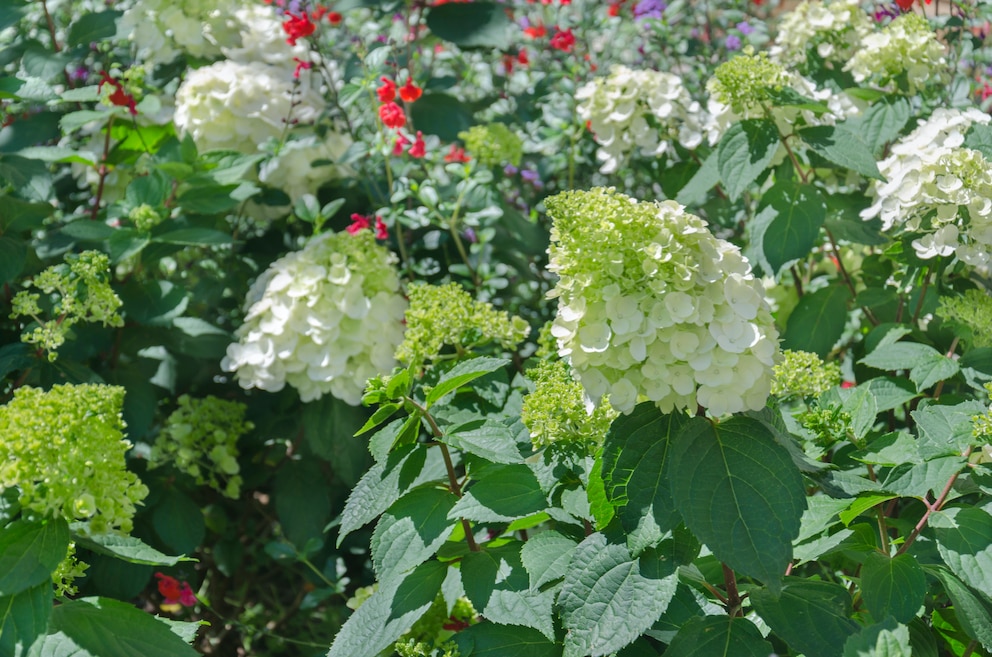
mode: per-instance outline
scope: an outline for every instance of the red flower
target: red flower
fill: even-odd
[[[394,142],[392,153],[393,156],[401,156],[406,146],[410,144],[410,141],[403,135],[399,133],[396,138]]]
[[[370,227],[369,218],[363,215],[354,212],[350,217],[353,223],[346,229],[349,234],[355,235],[361,231]]]
[[[388,239],[388,231],[386,226],[384,222],[380,216],[376,216],[375,231],[375,235],[376,239],[383,240]]]
[[[908,11],[913,5],[915,0],[896,0],[899,7],[904,11]]]
[[[471,160],[470,158],[466,153],[464,149],[456,144],[452,144],[450,150],[444,157],[444,162],[456,162],[465,163]]]
[[[618,2],[610,5],[607,11],[608,15],[612,17],[618,16],[620,12],[621,4],[622,3]]]
[[[426,154],[426,148],[421,131],[417,131],[414,142],[408,152],[411,157],[418,158],[423,158]]]
[[[160,594],[165,598],[164,604],[179,604],[189,607],[196,605],[196,599],[188,583],[184,581],[180,583],[179,581],[172,577],[159,572],[154,575],[159,581],[157,586]]]
[[[338,12],[331,11],[327,15],[328,20],[332,25],[336,26],[340,24],[343,20],[343,15]]]
[[[414,102],[420,98],[422,94],[422,89],[413,84],[412,78],[407,80],[405,85],[399,89],[400,98],[405,102],[410,103]]]
[[[517,60],[521,65],[525,65],[529,64],[529,59],[527,53],[525,49],[521,48],[517,56]]]
[[[282,25],[284,30],[289,37],[286,42],[294,46],[297,44],[297,40],[312,35],[316,29],[316,25],[310,20],[306,13],[302,13],[298,16],[288,12],[285,15],[289,17]]]
[[[379,112],[380,118],[385,126],[389,128],[399,128],[406,124],[406,117],[401,107],[394,102],[388,102],[379,107]]]
[[[570,53],[575,44],[575,38],[572,32],[571,28],[563,31],[558,28],[555,34],[551,39],[550,43],[551,47],[567,53]]]
[[[383,84],[377,88],[376,92],[380,101],[383,103],[389,103],[395,100],[396,94],[396,83],[386,77],[382,77],[381,80]]]
[[[523,30],[525,35],[529,38],[535,39],[543,37],[547,34],[547,31],[543,24],[540,23],[535,26],[528,27]]]
[[[297,63],[293,75],[296,80],[300,77],[301,70],[310,69],[312,68],[312,62],[302,60],[297,57],[293,57],[293,61]]]
[[[134,96],[125,91],[121,82],[113,78],[105,71],[100,71],[101,79],[98,85],[98,91],[102,90],[104,84],[109,84],[114,88],[113,92],[108,96],[108,100],[115,106],[127,107],[132,116],[137,114],[136,103]]]

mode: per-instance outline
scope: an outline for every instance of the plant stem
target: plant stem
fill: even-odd
[[[927,508],[925,512],[906,540],[897,552],[896,556],[906,552],[926,526],[929,518],[933,513],[941,510],[960,472],[957,472],[950,477],[940,494],[933,504],[927,504],[925,498],[923,501]],[[973,448],[969,446],[962,455],[967,459]]]
[[[732,617],[742,617],[743,613],[741,604],[742,600],[737,585],[736,574],[730,567],[725,564],[721,564],[722,566],[727,594],[726,597],[726,607],[728,615]]]
[[[824,229],[827,235],[834,253],[838,271],[852,295],[852,299],[857,297],[857,291],[852,279],[843,263],[842,256],[832,232],[828,229]],[[878,326],[880,322],[867,306],[861,306],[862,311],[868,319],[874,326]]]

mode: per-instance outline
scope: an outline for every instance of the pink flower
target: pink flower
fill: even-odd
[[[354,235],[358,234],[362,230],[370,228],[370,222],[368,217],[354,212],[350,217],[353,223],[346,229],[349,234]]]
[[[406,146],[410,144],[410,142],[402,133],[398,133],[396,138],[394,142],[392,153],[393,156],[400,156],[404,151]]]
[[[384,222],[380,216],[376,216],[375,231],[375,235],[376,239],[383,240],[388,239],[388,231],[386,226]]]
[[[395,129],[403,126],[406,122],[406,118],[402,108],[394,102],[389,102],[380,106],[379,111],[380,118],[386,127]]]
[[[157,571],[154,576],[159,580],[157,586],[160,594],[165,598],[164,603],[170,605],[180,604],[187,607],[193,607],[196,603],[196,598],[189,584],[185,581],[181,581]]]

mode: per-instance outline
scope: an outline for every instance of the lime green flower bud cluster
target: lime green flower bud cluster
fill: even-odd
[[[467,598],[461,597],[453,604],[450,614],[444,596],[439,594],[432,605],[416,623],[396,643],[394,647],[401,657],[460,657],[460,652],[454,642],[449,640],[453,632],[444,628],[445,624],[471,625],[477,621],[477,612]]]
[[[974,437],[992,440],[992,408],[991,406],[985,414],[977,415],[972,417],[973,428],[972,433]],[[992,400],[992,383],[986,383],[984,386],[988,394],[990,400]]]
[[[406,313],[406,333],[403,341],[396,350],[395,358],[406,365],[415,365],[417,369],[438,357],[446,345],[452,347],[460,354],[496,341],[505,349],[513,349],[528,336],[530,328],[526,321],[516,316],[511,317],[506,311],[496,310],[490,303],[476,301],[457,282],[440,286],[423,284],[413,285],[408,289],[409,307]]]
[[[55,595],[60,598],[77,594],[78,591],[74,584],[75,579],[84,575],[88,565],[78,560],[76,556],[76,546],[75,542],[70,542],[68,548],[66,556],[58,565],[52,573],[52,579],[55,590]]]
[[[476,158],[479,163],[486,166],[497,166],[509,163],[514,166],[519,166],[523,153],[523,143],[520,137],[504,124],[500,123],[493,123],[486,125],[477,125],[472,127],[467,131],[460,132],[458,136],[464,141],[466,151],[471,155]]]
[[[717,67],[707,85],[707,90],[714,99],[723,104],[730,106],[735,114],[746,115],[768,103],[774,93],[789,85],[790,76],[782,65],[769,59],[767,53],[754,54],[753,49],[748,49],[744,53],[733,58]]]
[[[603,404],[602,400],[592,409],[586,404],[583,387],[572,375],[567,363],[560,360],[541,361],[535,368],[528,370],[527,375],[535,384],[534,390],[524,397],[521,419],[530,432],[532,443],[536,450],[554,444],[571,443],[600,444],[605,437],[613,420],[620,414],[608,404]]]
[[[815,398],[841,382],[841,373],[839,365],[833,362],[825,363],[817,354],[803,351],[783,350],[782,361],[774,366],[771,393],[784,398]]]
[[[49,360],[54,361],[57,356],[56,351],[64,342],[72,327],[79,322],[99,322],[106,326],[123,326],[123,320],[117,312],[123,303],[109,285],[109,257],[96,251],[85,251],[77,254],[65,255],[65,264],[55,265],[43,271],[33,278],[31,285],[50,297],[56,295],[51,307],[52,319],[46,321],[41,318],[43,314],[41,293],[24,290],[17,293],[12,301],[11,318],[26,316],[33,318],[38,325],[21,336],[23,342],[36,345],[49,352]]]
[[[153,208],[147,204],[142,204],[130,210],[128,217],[138,230],[144,232],[149,231],[165,219]]]
[[[992,347],[992,298],[986,293],[977,289],[966,290],[962,296],[953,297],[947,296],[942,298],[936,314],[946,321],[965,326],[969,334],[964,342],[971,348]]]
[[[16,390],[13,399],[0,410],[0,488],[19,488],[21,508],[39,516],[85,522],[90,533],[97,534],[113,531],[130,532],[136,506],[149,492],[135,474],[126,470],[125,453],[132,446],[123,436],[124,425],[121,417],[124,389],[120,387],[94,384],[72,385],[55,385],[47,392],[37,388],[23,387]]]
[[[234,500],[239,496],[242,482],[238,457],[237,441],[243,435],[254,428],[252,423],[245,420],[246,406],[238,402],[224,400],[211,396],[196,400],[185,394],[178,399],[179,408],[170,415],[151,450],[149,467],[154,468],[172,462],[177,469],[191,475],[199,485],[207,485]]]
[[[838,404],[834,404],[829,406],[823,407],[816,405],[800,414],[797,418],[801,425],[813,434],[815,443],[821,447],[828,448],[838,442],[848,439],[851,435],[851,415]]]
[[[771,371],[778,354],[778,335],[760,283],[737,247],[710,234],[705,222],[674,202],[641,202],[610,189],[596,188],[590,191],[565,192],[545,200],[552,221],[549,269],[560,277],[549,296],[559,300],[553,331],[558,341],[560,356],[569,360],[590,399],[596,402],[606,395],[617,410],[629,414],[642,396],[656,403],[665,412],[702,406],[715,415],[763,408],[770,391]]]
[[[871,81],[886,85],[905,73],[911,93],[932,79],[941,79],[946,69],[945,50],[924,16],[910,12],[897,18],[881,30],[863,38],[859,48],[844,69],[850,71],[857,82]]]

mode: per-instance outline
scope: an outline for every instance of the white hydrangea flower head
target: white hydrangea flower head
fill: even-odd
[[[138,47],[138,58],[150,64],[168,63],[183,53],[199,58],[212,58],[221,56],[221,47],[238,42],[238,31],[232,20],[239,3],[232,0],[137,0],[118,20],[118,36],[130,40]]]
[[[294,91],[291,77],[282,68],[224,60],[190,71],[178,90],[176,96],[175,124],[180,134],[191,134],[200,151],[227,149],[247,153],[257,152],[259,143],[283,135],[286,119],[298,119],[302,124],[314,120],[322,106],[322,101],[316,92],[302,87]]]
[[[921,259],[955,253],[962,261],[981,267],[989,262],[990,231],[992,190],[989,186],[990,165],[980,153],[963,147],[965,135],[973,124],[988,125],[992,117],[975,108],[956,110],[940,108],[920,123],[916,129],[892,145],[889,156],[878,165],[885,181],[874,181],[868,193],[874,197],[874,203],[860,213],[864,220],[880,218],[883,230],[899,235],[905,232],[923,233],[913,244]]]
[[[221,365],[225,371],[235,372],[240,386],[277,392],[287,384],[297,389],[304,403],[329,394],[350,404],[360,404],[366,381],[377,374],[390,372],[397,363],[393,355],[403,338],[403,318],[408,304],[401,293],[395,255],[376,242],[371,230],[362,230],[353,235],[346,232],[322,234],[311,239],[304,248],[278,259],[253,283],[245,303],[246,317],[236,334],[239,341],[229,346]]]
[[[295,46],[289,44],[286,33],[282,26],[283,21],[277,14],[274,6],[257,3],[248,3],[232,12],[233,21],[239,37],[236,42],[220,47],[221,52],[229,59],[244,63],[260,62],[276,67],[288,68],[291,73],[295,67],[294,57],[304,61],[310,61],[311,56],[306,39],[299,39]]]
[[[347,168],[333,163],[340,159],[352,143],[347,135],[334,132],[328,132],[321,137],[314,135],[284,142],[276,155],[262,164],[259,171],[259,180],[283,191],[290,197],[292,205],[305,194],[315,194],[324,183],[347,174]],[[318,161],[325,162],[319,165],[313,164]]]
[[[911,93],[931,80],[940,80],[946,71],[945,49],[924,17],[911,12],[902,15],[880,30],[864,37],[858,50],[845,67],[859,83],[871,81],[885,86],[905,73]]]
[[[677,140],[686,148],[693,149],[702,142],[704,127],[703,113],[698,103],[692,100],[680,77],[671,73],[648,70],[635,70],[619,65],[612,68],[609,75],[592,80],[576,92],[578,114],[583,121],[588,121],[598,144],[597,159],[603,162],[601,173],[613,173],[632,151],[639,149],[645,156],[658,156],[665,153],[671,141]]]
[[[565,192],[545,200],[552,223],[549,269],[560,277],[549,296],[558,299],[558,310],[552,329],[561,356],[570,362],[591,401],[606,396],[617,410],[628,414],[642,397],[655,402],[663,412],[703,406],[714,415],[761,409],[769,396],[772,369],[779,354],[778,334],[759,282],[737,247],[712,235],[705,222],[674,202],[641,202],[609,189]]]
[[[787,66],[805,67],[809,50],[814,49],[822,60],[839,64],[847,62],[857,50],[862,39],[873,32],[873,20],[860,6],[859,0],[836,0],[832,2],[824,2],[820,0],[806,0],[784,15],[779,24],[778,33],[770,50],[771,58]]]

